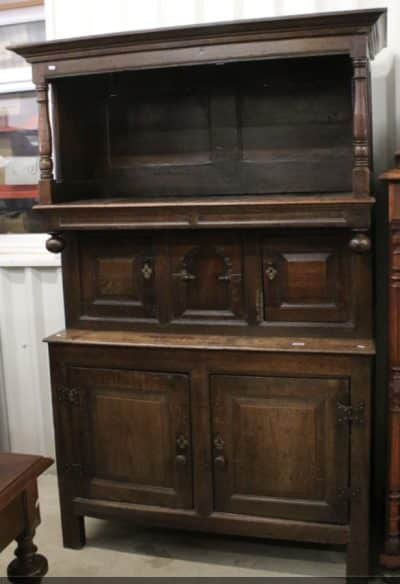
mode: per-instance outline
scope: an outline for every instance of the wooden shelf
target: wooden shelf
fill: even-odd
[[[106,345],[154,348],[211,350],[302,353],[317,353],[360,355],[370,356],[375,354],[375,345],[371,339],[314,338],[310,337],[298,338],[292,337],[255,337],[197,334],[143,333],[120,331],[99,331],[75,329],[66,329],[48,337],[45,341],[52,344],[62,344],[69,343],[83,345]]]
[[[370,222],[370,209],[376,199],[370,197],[357,197],[344,193],[337,194],[323,194],[236,196],[192,198],[96,198],[49,205],[37,205],[34,210],[39,211],[48,230],[104,229],[108,228],[117,229],[179,228],[242,227],[336,227],[368,228]]]

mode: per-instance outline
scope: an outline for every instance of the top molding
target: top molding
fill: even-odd
[[[212,24],[155,29],[135,32],[111,34],[52,41],[43,43],[13,46],[9,48],[24,58],[30,63],[35,64],[56,61],[78,59],[141,51],[148,51],[158,49],[180,48],[207,45],[224,45],[240,42],[284,40],[314,37],[361,36],[367,37],[369,57],[373,58],[386,44],[386,8],[365,10],[325,13],[252,20],[242,20]]]

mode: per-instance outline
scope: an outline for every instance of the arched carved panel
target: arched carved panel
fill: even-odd
[[[235,242],[232,236],[227,234],[223,237],[214,238],[210,241],[210,236],[206,237],[202,234],[197,234],[193,236],[184,236],[170,246],[170,273],[172,296],[172,315],[173,319],[207,320],[211,321],[242,320],[247,316],[244,303],[243,250],[240,240]]]

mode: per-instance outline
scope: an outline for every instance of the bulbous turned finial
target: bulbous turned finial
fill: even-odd
[[[65,246],[65,242],[61,235],[58,233],[53,232],[55,233],[50,233],[50,237],[46,242],[46,248],[49,252],[54,253],[58,253],[62,252]]]
[[[351,250],[357,253],[365,253],[371,250],[371,240],[369,236],[361,232],[357,232],[354,236],[350,241],[349,245]]]

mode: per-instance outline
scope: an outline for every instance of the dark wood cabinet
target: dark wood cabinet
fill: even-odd
[[[352,278],[351,259],[345,234],[338,234],[331,236],[304,235],[297,238],[285,237],[265,239],[263,247],[263,265],[265,312],[265,322],[284,321],[292,323],[344,323],[351,324],[354,318],[352,307]]]
[[[249,515],[337,523],[346,523],[348,519],[348,500],[339,498],[340,492],[345,490],[349,481],[349,424],[339,422],[341,409],[349,407],[350,390],[348,380],[337,379],[239,376],[216,375],[211,377],[213,445],[214,455],[215,507],[219,511]]]
[[[157,316],[155,269],[156,252],[151,236],[142,236],[110,237],[108,233],[99,235],[93,233],[88,236],[82,236],[79,241],[78,259],[79,263],[79,289],[70,288],[73,294],[81,294],[78,300],[78,318],[93,320],[105,320],[110,319],[135,321],[146,320],[155,320]]]
[[[81,466],[85,469],[83,490],[86,496],[98,499],[123,501],[141,504],[188,508],[192,508],[191,439],[188,378],[184,375],[115,369],[90,368],[71,366],[68,370],[68,385],[74,388],[77,408],[71,413],[76,417],[75,428],[80,436],[85,436],[82,452]],[[70,433],[68,419],[64,418],[64,434]]]
[[[49,338],[56,443],[64,544],[75,549],[85,544],[84,516],[119,517],[146,524],[222,533],[347,546],[347,575],[364,577],[369,571],[370,408],[374,354],[370,223],[372,210],[369,61],[385,44],[385,10],[360,11],[158,30],[53,42],[14,48],[32,64],[40,112],[40,204],[36,207],[49,234],[48,250],[62,253],[66,329]],[[49,86],[53,101],[50,115]]]
[[[208,323],[230,321],[245,322],[247,315],[245,288],[246,283],[243,233],[232,234],[228,233],[219,233],[211,235],[205,232],[192,234],[183,237],[178,235],[169,244],[169,287],[171,291],[171,313],[172,321],[207,321]]]
[[[83,232],[68,242],[64,255],[64,286],[68,326],[106,329],[120,327],[134,329],[139,326],[162,331],[167,323],[171,330],[227,330],[241,326],[244,334],[268,335],[281,333],[288,327],[295,327],[300,332],[324,336],[328,327],[333,335],[356,338],[371,335],[371,291],[369,262],[349,249],[352,233],[346,230],[335,233],[311,234],[304,230],[297,230],[286,235],[280,230],[263,231],[257,229],[249,232],[242,230],[216,230],[160,233],[102,232]]]

